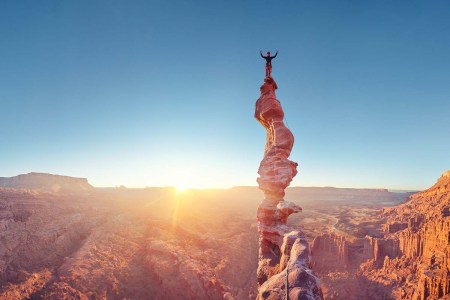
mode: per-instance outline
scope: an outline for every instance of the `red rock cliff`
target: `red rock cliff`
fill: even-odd
[[[405,265],[404,269],[409,270],[411,275],[410,281],[416,283],[415,287],[405,288],[407,294],[411,295],[412,299],[436,299],[450,294],[450,170],[440,177],[435,185],[425,191],[412,195],[409,201],[397,207],[385,210],[384,214],[388,217],[388,221],[386,237],[398,241],[401,257],[386,261],[383,268],[387,271],[396,269],[396,266]],[[393,233],[392,224],[402,224],[397,226],[399,230]]]
[[[398,206],[384,209],[378,217],[385,221],[384,230],[384,236],[346,237],[335,234],[323,234],[315,238],[312,249],[313,253],[313,267],[323,273],[336,271],[340,272],[348,271],[356,277],[361,289],[368,289],[364,297],[368,299],[378,299],[384,297],[395,299],[430,300],[439,299],[450,299],[450,170],[440,177],[435,185],[425,191],[411,195],[407,202]],[[352,299],[361,299],[354,295]],[[346,290],[340,287],[340,291]]]

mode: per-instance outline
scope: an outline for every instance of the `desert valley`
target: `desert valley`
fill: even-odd
[[[130,189],[125,187],[109,188],[95,188],[85,179],[38,173],[32,173],[0,180],[0,299],[254,299],[257,294],[256,270],[258,265],[258,234],[255,213],[263,195],[256,187],[237,187],[229,189],[179,191],[172,187],[161,188]],[[324,299],[439,299],[450,293],[449,275],[450,263],[450,172],[440,177],[434,186],[422,192],[398,192],[385,190],[296,187],[286,189],[286,198],[302,207],[304,211],[289,218],[289,225],[302,230],[311,244],[312,252],[311,268],[320,277]]]

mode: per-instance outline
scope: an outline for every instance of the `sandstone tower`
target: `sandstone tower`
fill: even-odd
[[[259,237],[259,263],[257,274],[259,287],[258,292],[258,299],[322,299],[322,293],[320,289],[320,281],[309,268],[310,258],[310,248],[307,240],[302,232],[288,227],[286,223],[289,215],[301,211],[300,207],[293,203],[284,200],[285,190],[297,173],[297,163],[288,159],[294,143],[294,137],[290,130],[283,123],[284,115],[280,102],[276,99],[275,92],[277,85],[273,78],[269,76],[264,79],[264,83],[260,89],[261,94],[256,103],[255,112],[255,118],[263,125],[267,132],[265,151],[258,172],[260,176],[257,180],[260,188],[264,193],[265,197],[258,207],[257,213]]]

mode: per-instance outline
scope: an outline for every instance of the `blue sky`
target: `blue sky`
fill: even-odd
[[[296,139],[291,158],[299,163],[299,173],[291,185],[420,189],[431,185],[444,170],[450,169],[450,16],[450,3],[443,1],[156,1],[0,1],[0,139],[0,176],[11,176],[32,171],[87,177],[95,186],[152,186],[183,185],[197,187],[226,187],[236,185],[256,185],[256,172],[263,153],[266,133],[253,117],[254,107],[264,75],[264,62],[259,56],[259,50],[280,51],[273,63],[273,75],[279,86],[277,96],[284,107],[287,123]]]

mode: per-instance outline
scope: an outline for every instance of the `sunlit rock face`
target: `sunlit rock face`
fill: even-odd
[[[260,176],[257,180],[260,188],[264,191],[266,198],[269,197],[277,199],[284,197],[284,191],[289,185],[293,178],[297,173],[296,168],[298,164],[288,159],[294,143],[294,138],[290,130],[285,126],[283,121],[284,115],[280,102],[276,99],[275,92],[277,86],[272,77],[267,77],[260,89],[261,91],[261,97],[256,101],[255,118],[267,129],[267,136],[263,160],[260,165],[258,172]]]
[[[398,241],[398,252],[402,254],[393,258],[387,255],[381,269],[377,270],[379,276],[404,272],[408,278],[407,284],[398,284],[402,289],[401,293],[412,299],[437,299],[443,297],[449,297],[450,293],[450,177],[450,171],[446,171],[438,180],[435,185],[425,191],[412,195],[409,202],[394,208],[386,209],[383,214],[388,217],[388,224],[402,224],[398,231],[392,233],[391,227],[386,226],[386,237]]]
[[[426,190],[411,195],[408,201],[395,207],[388,207],[378,212],[377,216],[384,231],[381,236],[374,236],[356,237],[343,231],[330,234],[322,234],[314,239],[312,250],[314,254],[312,264],[315,270],[323,274],[343,274],[347,272],[355,274],[357,289],[352,289],[350,281],[344,282],[338,279],[324,280],[329,288],[326,296],[331,299],[348,296],[347,299],[404,299],[421,300],[450,299],[450,172],[446,171],[438,180],[435,185]],[[359,222],[358,226],[366,226]]]
[[[259,223],[258,227],[259,233],[259,263],[257,273],[259,288],[258,299],[284,299],[286,295],[286,286],[289,287],[289,295],[291,299],[322,299],[319,280],[309,268],[310,258],[310,247],[305,237],[301,231],[294,231],[286,225],[289,214],[301,211],[300,207],[293,203],[284,201],[285,190],[297,173],[297,163],[288,159],[294,143],[294,138],[291,132],[285,125],[283,121],[284,115],[280,102],[276,99],[275,92],[277,86],[273,78],[266,77],[260,89],[261,95],[256,103],[255,112],[255,118],[263,125],[267,132],[265,151],[258,172],[260,176],[257,180],[260,189],[264,192],[265,198],[258,207],[257,216]]]

